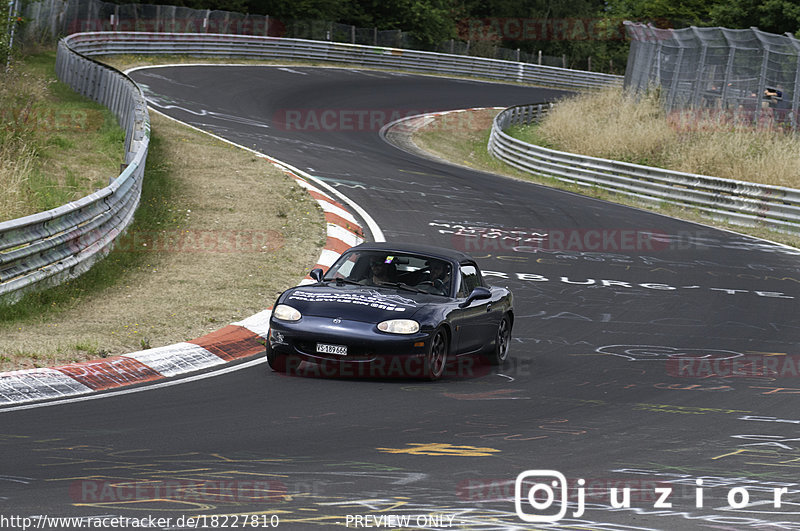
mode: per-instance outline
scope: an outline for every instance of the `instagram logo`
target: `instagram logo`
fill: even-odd
[[[526,522],[552,523],[559,521],[566,515],[569,502],[576,508],[570,516],[577,518],[582,517],[586,509],[587,489],[591,498],[603,497],[606,493],[601,491],[607,490],[608,502],[612,509],[631,509],[632,491],[635,487],[639,501],[652,502],[652,508],[671,510],[673,506],[671,499],[674,493],[674,484],[661,481],[633,481],[612,479],[595,481],[588,485],[584,478],[577,479],[572,486],[572,497],[569,491],[570,487],[565,476],[560,472],[552,470],[528,470],[518,475],[515,484],[515,506],[517,517]],[[728,490],[727,495],[728,504],[731,509],[740,510],[750,506],[750,495],[747,487],[735,487]],[[704,507],[704,478],[696,478],[694,482],[696,486],[694,492],[695,508],[699,509]],[[780,509],[785,501],[781,497],[789,493],[789,487],[776,487],[771,490],[773,495],[772,504],[775,509]],[[768,499],[756,503],[769,503]],[[761,486],[760,490],[770,490]],[[560,503],[556,507],[556,498]]]
[[[566,514],[567,509],[568,491],[567,479],[562,473],[552,470],[527,470],[518,475],[515,484],[515,509],[519,518],[527,522],[555,522],[563,518]],[[557,496],[560,501],[556,512],[552,509]],[[523,500],[533,511],[528,513],[523,508]]]

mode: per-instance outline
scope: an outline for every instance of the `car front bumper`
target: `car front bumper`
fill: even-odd
[[[384,377],[401,376],[416,376],[424,374],[425,358],[432,334],[432,330],[421,330],[414,334],[405,335],[385,333],[378,330],[375,324],[346,320],[336,323],[330,318],[303,316],[301,320],[293,322],[271,319],[267,346],[276,354],[287,356],[291,359],[310,361],[339,375]],[[317,352],[317,344],[347,346],[347,355],[340,355]]]

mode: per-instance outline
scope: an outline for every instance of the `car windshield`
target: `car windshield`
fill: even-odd
[[[412,289],[434,295],[451,296],[452,268],[449,262],[435,258],[395,252],[369,250],[348,252],[341,256],[324,276],[324,281],[333,281],[337,280],[369,286],[393,286]]]

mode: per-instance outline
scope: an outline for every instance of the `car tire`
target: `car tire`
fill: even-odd
[[[267,346],[266,353],[267,362],[271,369],[275,372],[283,373],[287,372],[287,357],[284,355],[276,353],[273,349]]]
[[[428,350],[426,354],[424,366],[425,371],[424,378],[433,381],[439,379],[443,375],[447,361],[449,349],[449,340],[446,332],[441,328],[436,330],[431,339]]]
[[[502,365],[508,358],[511,334],[511,321],[507,313],[501,320],[496,332],[494,343],[494,347],[488,356],[488,360],[491,365]]]

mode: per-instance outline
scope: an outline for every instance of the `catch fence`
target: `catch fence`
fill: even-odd
[[[800,105],[800,41],[790,34],[780,35],[763,32],[755,28],[739,30],[720,28],[703,28],[661,29],[648,25],[626,21],[625,25],[631,41],[631,45],[625,77],[625,86],[632,91],[660,90],[662,100],[668,112],[685,109],[708,109],[709,116],[725,121],[745,121],[767,126],[780,126],[797,130]]]

